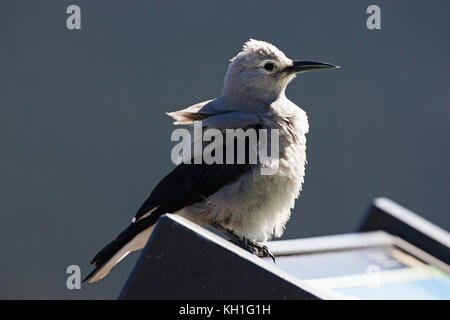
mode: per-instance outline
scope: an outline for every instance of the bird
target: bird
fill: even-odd
[[[241,51],[231,59],[225,75],[222,93],[220,97],[198,103],[181,110],[166,113],[175,120],[174,125],[192,125],[200,121],[202,130],[215,129],[223,132],[229,129],[277,130],[278,157],[255,163],[249,163],[249,152],[245,152],[245,163],[180,163],[158,183],[137,212],[130,225],[95,256],[91,262],[95,268],[84,280],[90,283],[100,280],[129,253],[144,248],[160,216],[164,214],[178,214],[200,225],[212,226],[229,236],[230,240],[254,254],[274,258],[264,243],[275,237],[281,237],[304,182],[306,159],[306,135],[309,131],[308,117],[305,112],[286,97],[286,87],[298,74],[308,71],[341,68],[336,65],[321,62],[292,60],[273,44],[260,40],[250,39],[244,43]],[[272,174],[261,174],[264,168],[276,168]],[[249,146],[251,141],[247,138],[245,146]]]

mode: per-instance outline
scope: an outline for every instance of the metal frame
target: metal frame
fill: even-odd
[[[253,255],[218,235],[179,216],[166,214],[159,221],[119,297],[121,299],[332,299],[330,295],[291,275],[275,266],[269,258],[262,259]],[[447,263],[450,259],[450,235],[445,231],[435,226],[406,209],[385,198],[377,198],[373,203],[359,230],[363,232],[303,239],[276,241],[269,242],[268,247],[275,256],[297,255],[364,248],[394,246],[429,264],[450,273],[450,267]]]
[[[407,242],[448,265],[450,264],[450,233],[426,220],[418,215],[387,198],[375,198],[358,229],[359,232],[382,230]]]
[[[277,299],[329,299],[329,296],[287,273],[279,269],[270,262],[260,258],[235,245],[221,237],[179,216],[167,214],[161,217],[118,299],[256,299],[260,300]]]

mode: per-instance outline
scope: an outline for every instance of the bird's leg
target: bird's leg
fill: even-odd
[[[223,227],[217,223],[213,222],[211,225],[229,236],[231,242],[246,250],[255,255],[263,257],[270,257],[275,264],[275,258],[269,250],[267,246],[261,244],[254,240],[244,237],[239,236],[233,231],[229,229]]]
[[[241,237],[239,236],[233,231],[227,228],[225,228],[219,224],[215,222],[212,222],[211,225],[212,226],[220,231],[225,234],[229,236],[231,242],[237,244],[242,241]]]

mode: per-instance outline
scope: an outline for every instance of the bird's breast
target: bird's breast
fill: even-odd
[[[224,186],[204,201],[182,210],[182,214],[198,222],[216,222],[240,235],[260,241],[266,241],[274,236],[278,237],[282,235],[286,224],[301,190],[304,179],[306,159],[306,134],[308,130],[307,115],[302,112],[281,119],[275,116],[264,118],[262,124],[264,128],[279,129],[279,155],[266,162],[258,163],[237,180]],[[269,170],[270,174],[262,174],[267,166],[274,170]]]
[[[279,156],[266,163],[255,165],[243,176],[235,182],[225,186],[207,199],[209,217],[241,235],[261,241],[266,241],[273,236],[278,237],[282,235],[286,224],[290,217],[291,211],[295,204],[295,200],[299,195],[304,179],[306,159],[306,131],[301,129],[305,127],[305,123],[298,123],[299,120],[308,121],[304,119],[297,119],[288,126],[272,123],[270,127],[279,129]],[[271,166],[270,174],[263,174],[265,166]]]

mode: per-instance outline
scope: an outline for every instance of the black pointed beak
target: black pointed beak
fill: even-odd
[[[326,63],[317,62],[309,61],[294,61],[292,65],[285,68],[281,71],[291,74],[304,72],[316,70],[328,69],[337,68],[341,68],[338,66]]]

